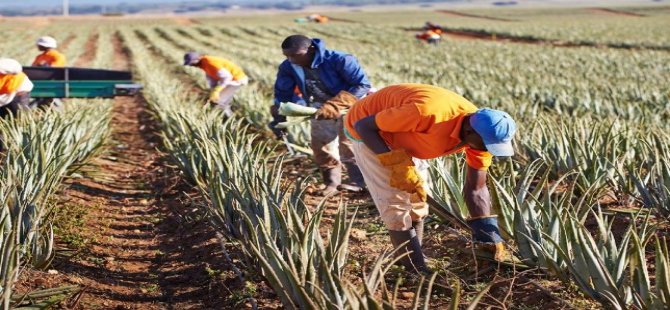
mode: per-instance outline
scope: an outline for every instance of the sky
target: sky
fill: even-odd
[[[239,3],[259,1],[268,2],[280,2],[291,1],[289,0],[69,0],[71,5],[89,4],[110,5],[124,3],[172,3],[195,2],[212,2],[235,3]],[[49,7],[60,6],[63,0],[0,0],[0,7],[25,7],[36,6]],[[562,0],[552,0],[540,1],[542,0],[526,1],[521,0],[518,2],[552,3],[556,4],[565,3],[573,3],[577,2],[583,4],[590,2],[588,1]],[[650,0],[627,0],[617,0],[612,3],[629,2],[635,3],[638,2],[653,2]],[[606,2],[604,0],[596,1],[601,4]],[[497,0],[490,0],[491,3]],[[662,2],[666,2],[669,0],[665,0]]]
[[[151,3],[188,2],[188,0],[119,0],[69,0],[70,5],[89,4],[93,4],[106,5],[124,3]],[[60,6],[63,0],[0,0],[0,7],[5,5],[17,7],[16,6],[22,7],[31,6],[46,6],[50,7],[55,6]],[[197,0],[193,2],[207,2],[207,0]]]

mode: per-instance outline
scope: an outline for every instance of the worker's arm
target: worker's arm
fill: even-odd
[[[233,76],[229,70],[222,68],[217,71],[217,75],[218,79],[217,82],[217,86],[224,87],[228,86],[233,80]]]
[[[0,107],[4,106],[12,102],[16,94],[16,92],[14,92],[10,93],[0,94]]]
[[[463,189],[463,195],[470,214],[471,219],[490,215],[491,205],[491,199],[486,180],[487,180],[487,170],[478,170],[466,164],[466,172],[465,183]]]
[[[295,95],[294,90],[297,84],[296,77],[291,71],[294,70],[289,63],[286,61],[279,66],[274,88],[275,106],[282,102],[294,102],[294,100],[299,100],[294,103],[305,104],[304,100]]]
[[[375,119],[375,115],[372,115],[359,120],[354,124],[354,128],[363,141],[366,146],[376,154],[380,154],[389,152],[390,148],[386,144],[379,133],[380,130],[376,123]]]
[[[34,87],[34,85],[30,80],[28,77],[25,77],[21,84],[17,89],[17,92],[23,93],[27,93],[32,91]]]
[[[366,95],[371,87],[370,83],[364,71],[354,56],[350,55],[344,55],[337,67],[339,76],[349,85],[347,91],[359,99]]]
[[[206,76],[206,80],[209,87],[209,88],[213,88],[217,86],[218,82],[207,75]]]

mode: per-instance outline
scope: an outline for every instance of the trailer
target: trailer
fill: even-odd
[[[22,71],[33,81],[34,87],[30,94],[31,97],[40,100],[67,98],[112,98],[118,96],[132,96],[138,93],[142,88],[141,84],[134,83],[130,72],[126,71],[80,68],[69,68],[35,67],[25,66]]]

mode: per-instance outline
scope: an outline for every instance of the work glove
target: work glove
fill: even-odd
[[[390,186],[414,195],[421,201],[424,202],[427,200],[427,195],[423,186],[423,182],[411,158],[404,149],[400,149],[376,155],[383,166],[388,167],[391,171]]]
[[[346,91],[340,91],[337,95],[333,97],[324,103],[322,105],[315,114],[315,119],[336,119],[340,117],[342,112],[349,109],[355,104],[358,99],[353,95]]]
[[[483,250],[492,254],[494,259],[499,262],[505,261],[510,259],[510,255],[506,249],[498,227],[497,215],[491,215],[489,216],[484,216],[468,219],[467,221],[472,231],[473,241],[478,248]]]
[[[220,96],[221,91],[226,87],[220,85],[211,89],[209,96],[209,101],[214,103],[218,103]]]

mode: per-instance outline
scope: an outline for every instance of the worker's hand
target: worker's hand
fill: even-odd
[[[276,118],[282,116],[279,113],[279,105],[275,104],[274,104],[270,106],[270,112],[272,117],[276,119]]]
[[[497,215],[490,215],[488,216],[484,216],[468,219],[467,221],[472,231],[473,241],[478,248],[491,253],[496,261],[504,261],[510,259],[511,256],[506,249],[498,226]]]
[[[355,104],[358,99],[353,95],[346,91],[340,91],[338,94],[327,101],[319,108],[315,114],[315,119],[336,119],[340,117],[342,113],[351,108]]]
[[[327,102],[326,102],[318,109],[314,115],[315,120],[316,119],[336,119],[340,117],[340,113],[335,106],[332,105]]]
[[[397,189],[402,190],[413,195],[423,202],[427,201],[427,196],[424,188],[423,187],[423,181],[418,173],[410,156],[403,149],[399,149],[377,155],[378,158],[383,166],[388,167],[391,171],[390,186]]]
[[[277,139],[282,139],[286,133],[286,129],[282,129],[276,128],[277,125],[281,122],[282,122],[286,121],[286,117],[279,114],[278,110],[279,106],[273,104],[270,108],[270,112],[273,118],[273,122],[272,120],[268,125]]]
[[[221,91],[224,89],[224,86],[217,86],[213,88],[210,90],[209,101],[214,103],[218,103],[220,96]]]

